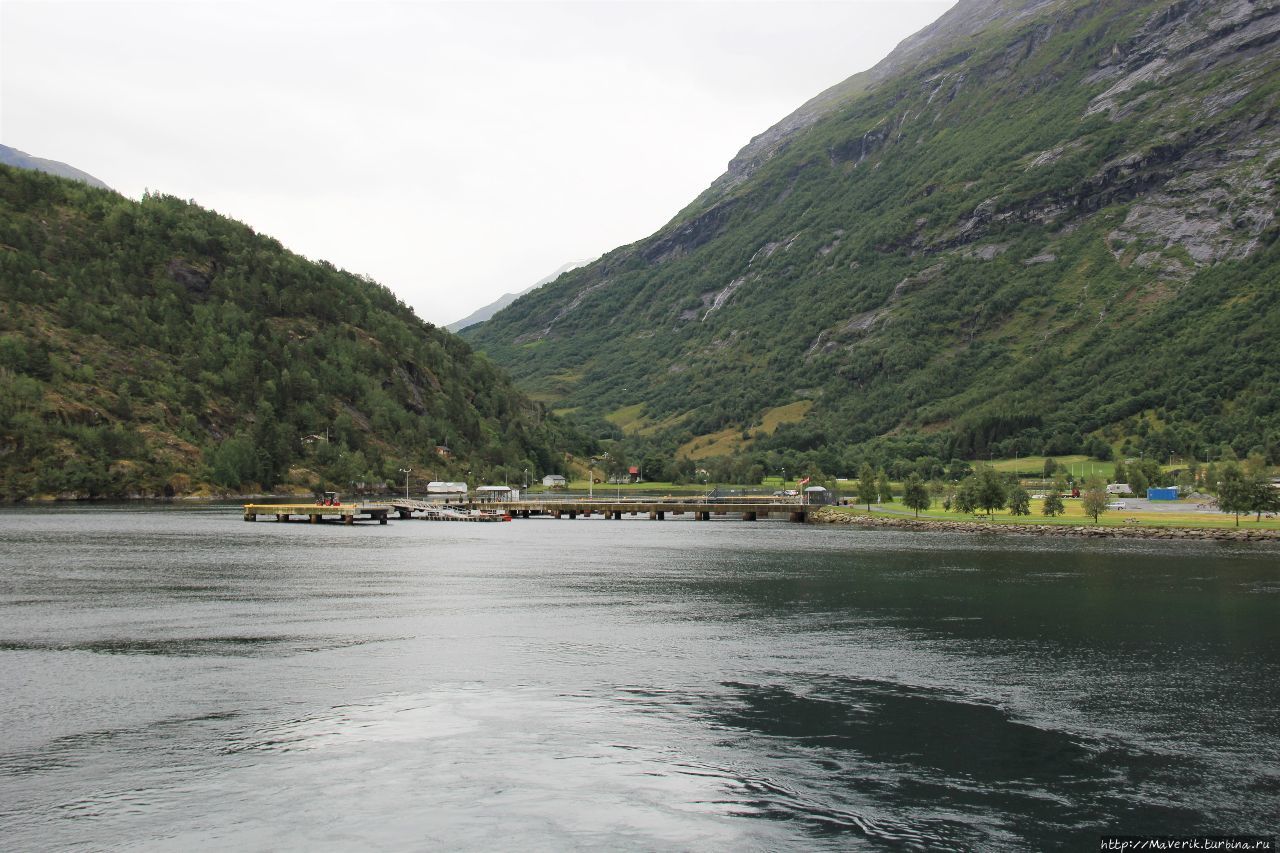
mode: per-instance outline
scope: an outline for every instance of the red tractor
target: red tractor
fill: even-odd
[[[327,491],[322,493],[321,497],[317,499],[317,505],[326,506],[341,506],[341,502],[338,493],[333,491]]]

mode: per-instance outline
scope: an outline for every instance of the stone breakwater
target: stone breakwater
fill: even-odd
[[[946,521],[847,513],[829,508],[822,508],[809,513],[809,520],[814,523],[822,523],[930,531],[1100,538],[1184,540],[1249,541],[1280,542],[1280,530],[1270,530],[1226,528],[1187,528],[1132,525],[1108,526],[1019,523],[996,523],[977,521]]]

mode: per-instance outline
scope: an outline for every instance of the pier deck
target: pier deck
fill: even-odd
[[[712,516],[734,515],[747,522],[784,514],[792,522],[806,522],[812,507],[798,502],[747,498],[618,498],[558,497],[546,499],[497,502],[470,502],[458,504],[440,504],[408,499],[392,499],[383,503],[327,505],[311,504],[244,504],[244,521],[256,521],[259,515],[273,517],[278,522],[301,521],[312,523],[335,521],[350,525],[359,520],[375,520],[384,526],[393,512],[401,519],[460,520],[483,521],[503,520],[502,516],[527,519],[536,516],[573,519],[600,516],[607,519],[620,520],[626,515],[645,515],[651,520],[664,520],[667,515],[678,516],[690,514],[697,520],[710,520]],[[472,514],[475,510],[495,511],[495,516]]]
[[[529,518],[535,515],[546,515],[557,519],[567,517],[571,519],[601,515],[608,519],[620,520],[625,515],[647,515],[650,520],[663,520],[668,513],[674,516],[690,513],[698,520],[710,520],[712,515],[738,515],[742,520],[753,521],[775,515],[785,515],[792,522],[805,522],[812,507],[801,503],[764,499],[738,498],[626,498],[616,499],[594,498],[556,498],[552,499],[484,503],[472,503],[473,507],[502,510],[516,518]]]
[[[297,515],[299,521],[318,523],[330,519],[349,525],[354,524],[356,520],[375,520],[384,525],[388,523],[388,516],[394,507],[388,504],[350,504],[330,505],[308,504],[244,504],[244,521],[256,521],[259,515],[273,516],[277,522],[290,522]]]

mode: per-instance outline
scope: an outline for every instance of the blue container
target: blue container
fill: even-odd
[[[1174,487],[1166,488],[1147,488],[1147,500],[1166,500],[1170,501],[1178,499],[1178,489]]]

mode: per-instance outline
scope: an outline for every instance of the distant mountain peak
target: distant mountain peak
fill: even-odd
[[[521,297],[548,283],[555,281],[560,275],[591,263],[593,259],[568,262],[523,290],[516,293],[508,293],[491,303],[473,312],[466,317],[445,326],[447,330],[457,333],[467,328],[489,320],[493,315],[505,308]]]
[[[81,170],[61,162],[33,156],[21,150],[0,144],[0,163],[20,168],[44,172],[50,174],[79,181],[98,188],[110,190],[112,188],[99,179]]]

